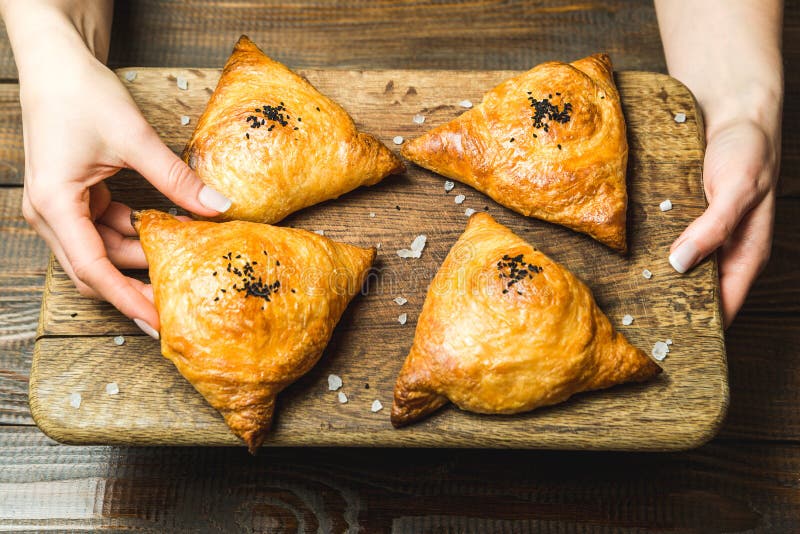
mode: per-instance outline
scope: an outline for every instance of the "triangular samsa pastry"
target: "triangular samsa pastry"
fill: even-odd
[[[612,328],[608,319],[596,304],[589,289],[573,274],[484,213],[477,213],[471,217],[465,231],[453,247],[431,283],[417,326],[414,341],[395,386],[391,422],[397,427],[413,422],[451,401],[461,409],[479,413],[514,414],[561,402],[578,392],[605,388],[625,382],[647,380],[662,371],[659,366]]]
[[[626,221],[627,195],[625,179],[628,149],[625,123],[608,55],[598,54],[571,63],[547,62],[504,82],[487,93],[480,104],[456,118],[403,145],[402,155],[421,166],[474,187],[501,204],[522,214],[565,226],[588,235],[619,252],[626,252]]]
[[[405,170],[401,160],[373,136],[358,131],[352,119],[342,107],[316,90],[310,83],[280,63],[268,58],[247,36],[241,36],[225,66],[218,84],[183,153],[183,158],[202,180],[232,200],[232,207],[217,219],[275,223],[295,211],[339,196],[363,185],[374,185],[387,175]]]
[[[134,223],[149,263],[149,272],[161,325],[161,351],[207,401],[222,414],[228,426],[253,452],[261,445],[271,425],[276,397],[282,390],[312,368],[319,359],[348,303],[358,292],[375,256],[375,251],[339,243],[307,231],[239,221],[220,223],[200,221],[181,221],[161,212],[151,210],[134,213]]]

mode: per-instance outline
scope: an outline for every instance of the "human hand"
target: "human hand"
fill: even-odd
[[[230,200],[205,185],[161,140],[144,118],[117,77],[96,58],[71,28],[58,24],[57,16],[47,38],[25,52],[27,58],[20,63],[20,98],[23,114],[25,157],[24,217],[47,242],[61,265],[82,295],[106,299],[153,337],[158,337],[159,322],[150,286],[122,274],[120,268],[146,268],[146,260],[130,221],[130,207],[113,201],[103,180],[124,168],[135,169],[177,205],[202,216],[214,216],[230,207]]]
[[[684,273],[714,251],[719,249],[718,260],[724,326],[728,327],[743,304],[750,288],[768,261],[771,249],[775,203],[775,193],[779,162],[780,134],[749,118],[737,118],[709,130],[703,172],[705,193],[709,204],[705,213],[694,221],[672,245],[669,258],[671,264],[679,273]]]

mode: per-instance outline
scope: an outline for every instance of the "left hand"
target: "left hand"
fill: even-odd
[[[717,249],[718,255],[723,319],[725,327],[729,326],[742,306],[749,290],[769,259],[771,250],[780,146],[780,133],[750,118],[730,119],[716,127],[709,127],[703,174],[705,192],[709,205],[704,214],[691,223],[671,247],[669,261],[676,270],[684,273]]]

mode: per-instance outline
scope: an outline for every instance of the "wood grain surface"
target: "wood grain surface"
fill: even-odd
[[[446,194],[441,177],[414,166],[405,174],[293,215],[282,224],[323,231],[331,238],[364,246],[382,244],[367,293],[351,303],[319,365],[280,396],[276,420],[267,445],[508,447],[592,449],[684,449],[704,443],[718,431],[727,408],[728,386],[714,259],[705,262],[688,276],[677,276],[665,260],[670,242],[705,208],[701,182],[702,128],[690,93],[676,81],[661,74],[624,72],[617,75],[630,137],[629,192],[630,257],[621,257],[581,234],[512,213],[464,185]],[[562,405],[512,417],[467,414],[451,408],[407,429],[395,430],[387,422],[394,381],[413,338],[414,326],[430,280],[464,227],[466,207],[488,211],[586,280],[611,320],[636,345],[649,352],[656,340],[675,339],[663,376],[647,385],[632,385],[580,396]],[[141,335],[132,323],[106,305],[80,297],[57,263],[51,263],[46,285],[40,334],[31,371],[30,401],[33,417],[46,434],[62,442],[155,445],[235,445],[238,441],[227,430],[221,419],[159,353],[159,343]],[[301,74],[349,110],[360,128],[375,134],[391,147],[393,136],[411,137],[464,111],[456,104],[465,98],[478,102],[484,92],[513,74],[507,71],[348,71],[304,70]],[[171,148],[180,151],[218,78],[218,70],[136,69],[137,78],[127,86],[148,119]],[[164,206],[141,181],[120,178],[115,182],[117,197],[134,207]],[[395,255],[419,234],[426,234],[429,242],[420,260],[404,260]],[[327,375],[340,374],[349,403],[341,405],[327,388]],[[80,410],[69,406],[70,392],[83,395]],[[107,383],[118,382],[121,395],[108,396],[104,388]],[[178,75],[188,78],[189,90],[179,90],[175,82]],[[632,326],[624,327],[619,321],[626,312],[636,317]],[[661,213],[659,202],[670,197],[674,210]],[[368,409],[376,398],[387,407],[377,414]],[[423,127],[410,120],[417,112],[427,116]],[[125,345],[115,346],[112,335],[128,335]],[[681,125],[672,119],[676,112],[686,113],[687,121]],[[401,308],[391,300],[398,295],[409,299]],[[189,127],[179,124],[183,113],[192,118]],[[397,322],[400,313],[408,313],[408,325]],[[454,204],[455,194],[465,194],[464,204]],[[645,267],[654,273],[650,281],[641,276]]]

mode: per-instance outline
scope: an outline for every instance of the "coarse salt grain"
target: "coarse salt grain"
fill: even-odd
[[[465,99],[461,101],[460,100],[459,104],[461,107],[466,108],[468,109],[473,107],[473,103],[468,99]]]
[[[408,302],[406,298],[402,297],[397,297],[392,300],[396,303],[396,304],[401,306],[407,303]]]
[[[181,76],[177,76],[176,81],[177,87],[182,90],[187,90],[188,88],[188,81],[185,77]]]
[[[120,346],[124,344],[125,342],[125,338],[122,336],[117,336],[113,338],[113,341],[115,345]]]
[[[393,139],[393,143],[397,145],[401,145],[404,141],[404,138],[401,136],[395,136]]]
[[[642,276],[646,279],[651,279],[653,275],[651,271],[647,269],[643,269],[642,274]]]
[[[662,341],[657,341],[654,345],[651,353],[654,358],[659,361],[663,361],[666,357],[669,352],[669,347],[666,343]]]
[[[670,200],[666,199],[666,200],[662,201],[659,206],[662,212],[671,210],[673,206]]]
[[[454,199],[455,204],[462,204],[465,200],[466,196],[462,194],[458,194]]]
[[[623,316],[622,320],[622,324],[626,326],[631,325],[634,319],[631,315],[627,314]]]
[[[189,124],[190,122],[190,117],[186,115],[182,115],[180,121],[182,126],[183,125],[184,126]]]
[[[377,243],[376,246],[377,249],[381,249],[382,244],[381,243]]]
[[[427,241],[427,236],[423,234],[416,236],[412,243],[410,247],[412,251],[421,253],[423,251]]]
[[[371,410],[374,414],[375,413],[383,409],[383,405],[378,399],[374,400],[371,406]]]
[[[324,236],[324,230],[314,230],[314,233],[321,236]]]
[[[376,216],[375,212],[370,212],[369,215],[370,218],[374,218]]]
[[[71,407],[77,409],[80,407],[82,398],[80,394],[78,393],[70,393],[69,398],[69,403]]]
[[[666,339],[665,342],[668,345],[672,345],[673,343],[672,339]]]
[[[341,392],[338,392],[338,395],[337,395],[339,403],[341,403],[343,404],[348,402],[348,399],[345,393]]]
[[[455,183],[452,181],[445,181],[444,186],[444,190],[447,192],[451,191],[455,187]]]
[[[686,121],[686,117],[685,113],[680,112],[682,113],[676,113],[674,116],[674,121],[677,123],[683,123]]]
[[[398,315],[398,320],[399,324],[404,325],[406,324],[407,320],[407,314],[405,313]]]
[[[467,208],[465,211],[465,216],[469,217],[473,215],[476,211],[475,209],[471,208]]]
[[[330,391],[335,391],[341,388],[343,384],[342,378],[334,374],[330,374],[328,377],[328,385]]]
[[[419,124],[423,124],[425,121],[425,116],[421,114],[416,114],[412,119],[414,123]]]
[[[135,71],[127,71],[124,76],[126,81],[131,82],[133,82],[137,77],[137,72]]]
[[[114,382],[106,384],[105,389],[106,393],[110,395],[117,395],[120,391],[117,382]]]

